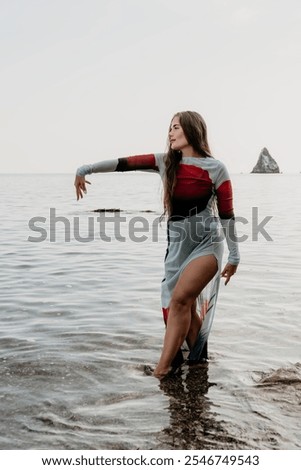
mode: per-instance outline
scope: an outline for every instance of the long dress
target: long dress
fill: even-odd
[[[208,338],[215,313],[220,281],[224,244],[225,237],[229,251],[228,262],[234,265],[239,264],[239,253],[235,230],[235,223],[231,183],[227,169],[222,162],[212,157],[183,157],[179,164],[176,176],[177,180],[172,200],[172,211],[167,222],[167,248],[164,263],[165,272],[161,287],[161,297],[164,322],[167,323],[170,303],[173,291],[180,276],[189,263],[199,257],[212,254],[216,257],[218,268],[217,273],[200,294],[196,301],[196,309],[202,320],[201,327],[196,341],[189,353],[188,360],[192,363],[201,362],[208,359],[207,346]],[[165,153],[132,156],[86,165],[78,169],[77,174],[81,176],[91,173],[113,171],[132,171],[137,170],[158,172],[163,180],[165,176],[165,165],[164,161]],[[179,365],[184,358],[180,349],[173,362],[173,366]]]

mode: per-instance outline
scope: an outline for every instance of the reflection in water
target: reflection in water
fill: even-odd
[[[216,384],[208,382],[208,366],[207,364],[200,367],[190,368],[181,375],[175,376],[162,381],[160,387],[164,394],[169,397],[170,425],[162,431],[159,439],[161,443],[161,448],[182,449],[212,449],[242,448],[242,442],[239,443],[224,430],[221,422],[216,419],[216,415],[211,409],[212,403],[207,396],[209,388]]]

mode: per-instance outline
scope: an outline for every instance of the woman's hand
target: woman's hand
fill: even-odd
[[[87,194],[86,184],[92,184],[88,181],[84,179],[86,178],[83,176],[76,176],[75,179],[74,186],[75,184],[77,200],[79,200],[79,198],[83,198],[83,193]]]
[[[237,270],[237,266],[229,263],[227,263],[224,269],[221,274],[221,276],[226,278],[225,283],[226,286],[230,280],[231,277],[235,274]]]

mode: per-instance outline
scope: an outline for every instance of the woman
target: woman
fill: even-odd
[[[105,161],[90,165],[84,165],[77,170],[75,183],[77,199],[82,198],[86,190],[85,175],[100,172],[143,170],[160,172],[164,186],[164,211],[168,217],[167,227],[168,245],[165,260],[165,277],[162,282],[162,307],[166,329],[163,347],[160,359],[153,374],[160,379],[164,378],[183,362],[182,346],[185,340],[189,348],[188,364],[192,364],[207,360],[207,342],[214,314],[219,286],[220,275],[224,277],[226,285],[236,271],[239,260],[239,254],[235,231],[235,223],[232,200],[232,190],[229,176],[224,164],[212,157],[208,143],[206,125],[202,117],[196,112],[186,111],[175,114],[169,128],[169,147],[166,154],[150,154]],[[223,241],[225,235],[229,251],[228,262],[222,271]]]

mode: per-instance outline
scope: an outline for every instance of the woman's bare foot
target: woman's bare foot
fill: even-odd
[[[160,369],[157,367],[156,367],[152,375],[160,380],[166,379],[164,378],[174,375],[177,369],[173,367],[169,367],[165,369]]]

